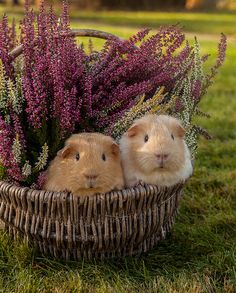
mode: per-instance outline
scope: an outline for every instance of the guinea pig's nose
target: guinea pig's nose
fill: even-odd
[[[98,176],[99,175],[93,174],[89,174],[91,175],[85,174],[84,175],[87,180],[96,180]]]
[[[170,154],[156,154],[156,156],[159,162],[160,161],[166,161],[168,159],[169,155]]]

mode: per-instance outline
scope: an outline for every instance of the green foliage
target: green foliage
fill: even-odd
[[[0,180],[2,180],[5,176],[5,170],[4,165],[3,167],[0,163]]]

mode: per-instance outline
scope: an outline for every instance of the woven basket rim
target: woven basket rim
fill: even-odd
[[[92,200],[96,199],[97,200],[104,198],[109,198],[111,199],[115,197],[123,197],[123,196],[127,199],[131,199],[135,197],[134,193],[135,194],[148,193],[152,193],[154,192],[158,194],[163,192],[164,193],[169,192],[170,196],[164,200],[164,202],[170,199],[173,194],[173,191],[181,189],[185,184],[187,180],[183,181],[171,186],[161,186],[150,184],[140,184],[133,187],[121,189],[122,190],[113,190],[109,192],[105,193],[99,193],[92,195],[84,195],[86,196],[74,195],[73,193],[66,191],[60,192],[56,191],[52,191],[40,189],[35,189],[28,187],[22,186],[18,186],[12,183],[2,180],[0,180],[0,191],[3,188],[8,189],[6,190],[14,189],[15,193],[20,195],[22,191],[23,192],[27,192],[27,196],[31,196],[31,194],[37,195],[38,194],[44,202],[48,198],[54,197],[59,198],[64,201],[65,200],[69,200],[78,199],[83,203],[87,198]],[[162,204],[163,202],[159,203]]]

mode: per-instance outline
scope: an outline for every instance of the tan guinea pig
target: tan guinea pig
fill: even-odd
[[[192,173],[193,169],[192,168],[190,153],[184,140],[185,131],[181,125],[179,120],[170,116],[164,115],[150,115],[145,116],[140,119],[136,120],[129,130],[123,135],[120,141],[120,145],[125,182],[128,188],[137,184],[141,181],[148,184],[155,184],[161,186],[170,186],[188,178]]]
[[[103,193],[108,192],[114,189],[122,189],[124,185],[123,173],[121,165],[120,151],[118,146],[111,137],[96,133],[82,133],[73,135],[66,141],[64,149],[60,150],[55,158],[51,163],[46,174],[46,181],[44,189],[54,191],[69,191],[76,195],[92,195],[98,193]]]

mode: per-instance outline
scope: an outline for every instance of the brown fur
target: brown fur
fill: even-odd
[[[47,179],[44,187],[46,190],[57,191],[69,191],[76,195],[92,195],[98,193],[103,193],[108,192],[114,189],[122,189],[124,184],[123,173],[122,173],[120,153],[118,145],[114,142],[112,138],[98,133],[83,133],[81,134],[74,134],[66,141],[65,146],[62,150],[60,150],[55,158],[51,163],[47,171]],[[76,156],[79,152],[80,157],[78,161],[76,160]],[[102,158],[104,153],[106,160]]]
[[[178,119],[164,115],[147,115],[137,120],[134,124],[121,138],[120,145],[126,186],[130,187],[135,185],[140,181],[151,184],[156,184],[162,186],[170,186],[188,178],[192,172],[192,168],[189,150],[188,149],[184,140],[185,131]],[[165,156],[168,157],[164,160],[157,159],[161,157]],[[148,141],[145,143],[145,136],[148,135]]]

